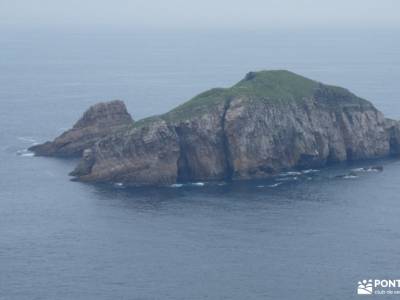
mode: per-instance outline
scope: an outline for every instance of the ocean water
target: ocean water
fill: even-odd
[[[72,125],[89,105],[110,99],[124,99],[134,119],[167,111],[198,93],[213,87],[233,85],[249,71],[265,69],[288,69],[326,83],[343,86],[370,100],[390,118],[400,119],[400,43],[398,31],[366,30],[339,31],[167,32],[108,31],[88,32],[38,30],[0,33],[0,299],[306,299],[355,299],[358,280],[373,278],[395,279],[400,277],[400,160],[394,158],[333,166],[300,174],[285,174],[273,180],[227,184],[222,183],[162,188],[128,188],[70,182],[67,174],[77,161],[34,157],[24,150],[32,144],[53,138]],[[344,176],[352,170],[373,165],[384,165],[384,172],[358,172],[356,176]]]

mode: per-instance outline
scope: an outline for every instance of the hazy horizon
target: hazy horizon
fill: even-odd
[[[238,2],[223,0],[216,2],[210,0],[194,1],[172,0],[168,1],[118,0],[112,2],[103,0],[88,0],[84,2],[76,0],[62,1],[39,0],[34,2],[26,0],[0,0],[0,28],[6,29],[49,28],[100,28],[157,29],[257,29],[288,28],[310,27],[333,28],[400,28],[400,18],[398,14],[400,10],[400,2],[393,0],[355,0],[351,2],[343,0],[334,1],[290,0],[253,0],[246,2]]]

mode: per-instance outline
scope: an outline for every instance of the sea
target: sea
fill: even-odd
[[[228,87],[241,80],[248,71],[286,69],[325,83],[342,86],[371,101],[388,117],[400,120],[400,31],[391,29],[273,29],[236,31],[185,30],[87,29],[34,28],[2,31],[0,35],[0,299],[66,299],[141,299],[238,299],[357,299],[358,281],[373,279],[400,279],[400,158],[334,165],[319,169],[285,173],[268,180],[240,182],[208,182],[153,188],[129,188],[121,186],[87,184],[70,181],[68,174],[75,166],[77,160],[36,157],[26,150],[31,145],[52,139],[73,125],[91,104],[114,99],[124,100],[134,120],[167,111],[205,90],[215,87]],[[369,168],[383,165],[383,172]],[[386,296],[371,295],[378,300]]]

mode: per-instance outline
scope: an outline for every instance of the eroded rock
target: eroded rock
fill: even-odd
[[[29,150],[39,156],[78,157],[82,155],[83,151],[91,147],[102,138],[113,133],[123,130],[132,125],[133,121],[130,115],[127,111],[125,104],[119,100],[116,100],[108,102],[95,104],[89,108],[73,127],[73,128],[65,132],[51,142],[50,141],[43,144],[32,146]]]

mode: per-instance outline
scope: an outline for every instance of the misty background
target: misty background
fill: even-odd
[[[247,72],[268,69],[287,69],[323,82],[343,86],[372,101],[387,115],[397,117],[392,108],[392,101],[400,91],[394,90],[397,76],[392,76],[399,70],[398,41],[400,26],[400,1],[390,0],[315,1],[309,0],[187,1],[181,0],[160,1],[142,0],[88,0],[84,1],[74,0],[0,0],[0,83],[4,90],[0,92],[0,101],[8,101],[13,108],[17,107],[20,113],[25,110],[24,101],[30,101],[47,108],[56,102],[67,118],[63,126],[69,126],[92,103],[114,99],[123,99],[135,119],[165,112],[203,91],[213,87],[227,87],[239,81]],[[52,110],[42,110],[38,117],[38,125],[47,126],[44,114],[52,114]]]
[[[100,101],[123,99],[135,119],[165,112],[205,90],[215,87],[227,87],[239,81],[247,72],[268,69],[287,69],[323,82],[343,86],[373,102],[387,115],[398,118],[392,107],[400,92],[394,74],[400,70],[398,39],[400,26],[400,1],[390,0],[315,1],[311,0],[187,1],[181,0],[160,1],[142,0],[88,0],[84,1],[72,0],[0,0],[0,83],[3,88],[0,92],[0,101],[32,118],[30,109],[24,103],[29,101],[43,108],[36,123],[41,133],[49,125],[45,121],[54,112],[49,108],[56,103],[66,117],[62,126],[69,127],[88,106]],[[50,133],[49,138],[60,131],[59,127],[57,132]]]
[[[378,28],[391,28],[400,26],[400,2],[395,0],[335,0],[252,0],[248,1],[222,0],[217,1],[209,0],[196,1],[180,0],[159,1],[151,0],[88,0],[84,1],[76,0],[39,0],[35,1],[25,0],[0,0],[0,26],[4,28],[30,28],[37,27],[58,28],[87,28],[104,27],[108,28],[197,29],[253,29],[313,27],[319,26],[333,28],[359,27]]]

